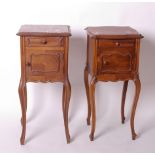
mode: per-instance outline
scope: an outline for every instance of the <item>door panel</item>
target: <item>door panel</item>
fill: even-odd
[[[59,79],[57,80],[62,81],[63,77],[64,69],[64,52],[60,51],[37,51],[31,51],[31,50],[26,52],[27,54],[26,60],[27,76],[27,80],[30,81],[35,81],[35,78],[38,82],[38,80],[42,81],[43,80],[47,81]]]
[[[130,73],[135,70],[135,65],[134,65],[136,61],[135,60],[135,56],[133,52],[129,50],[125,49],[123,49],[121,50],[103,51],[99,52],[98,55],[98,59],[97,63],[98,61],[97,67],[98,65],[98,72],[99,74],[106,73]],[[123,50],[124,50],[126,51],[124,52]]]

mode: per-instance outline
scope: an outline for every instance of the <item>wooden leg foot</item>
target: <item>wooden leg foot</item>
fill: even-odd
[[[20,144],[23,145],[25,144],[25,139],[21,138],[20,140]]]
[[[122,120],[122,124],[126,123],[125,122],[125,117],[123,117]]]
[[[137,136],[137,134],[136,133],[132,133],[132,140],[136,140]]]
[[[87,118],[87,125],[90,125],[90,120],[91,119]]]
[[[68,135],[67,140],[67,144],[69,144],[71,140],[70,139],[70,135]]]
[[[91,134],[89,135],[90,141],[94,141],[94,135]]]

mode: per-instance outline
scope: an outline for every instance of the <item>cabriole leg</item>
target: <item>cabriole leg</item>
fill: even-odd
[[[24,81],[23,82],[21,78],[20,82],[18,92],[19,90],[19,96],[21,105],[22,115],[22,120],[21,118],[22,124],[22,132],[20,140],[20,142],[23,146],[25,141],[26,127],[26,116],[27,102],[27,98],[26,83]]]
[[[137,104],[138,101],[141,88],[141,83],[139,79],[137,79],[134,81],[135,87],[135,94],[133,104],[131,113],[131,117],[130,122],[132,135],[132,139],[135,140],[137,135],[136,134],[134,127],[134,121],[135,115]]]
[[[124,124],[125,118],[124,112],[125,104],[126,94],[128,86],[128,81],[124,81],[123,89],[122,93],[122,97],[121,108],[121,116],[122,124]]]
[[[90,125],[91,112],[91,108],[89,94],[89,89],[88,76],[88,70],[86,65],[84,72],[84,79],[86,92],[87,100],[88,109],[87,120],[87,125]]]
[[[90,136],[90,140],[93,141],[94,140],[94,136],[96,124],[96,117],[95,102],[95,86],[96,78],[92,78],[90,82],[89,89],[90,95],[89,93],[91,106],[92,120],[92,124]]]
[[[70,137],[68,125],[68,115],[69,105],[71,94],[71,86],[69,80],[66,80],[66,81],[63,86],[63,110],[64,122],[66,137],[67,143],[70,143]]]

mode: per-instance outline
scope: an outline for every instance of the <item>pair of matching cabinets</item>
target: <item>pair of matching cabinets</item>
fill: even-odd
[[[95,98],[95,84],[99,81],[103,81],[105,82],[110,81],[114,82],[118,81],[122,81],[124,82],[122,94],[121,110],[121,114],[122,124],[125,120],[124,111],[126,94],[129,80],[133,80],[135,87],[135,94],[132,107],[130,123],[131,127],[132,138],[133,140],[137,137],[134,128],[134,118],[141,87],[138,68],[139,68],[139,62],[140,40],[144,37],[135,30],[130,27],[106,26],[100,27],[86,27],[87,35],[87,52],[86,65],[84,71],[84,77],[87,99],[88,105],[88,109],[87,124],[90,125],[90,119],[91,121],[91,127],[90,140],[93,142],[96,123]],[[63,82],[63,91],[62,102],[64,122],[67,143],[71,142],[70,141],[70,137],[68,125],[68,113],[69,105],[71,94],[71,87],[70,82],[68,76],[68,60],[69,42],[69,38],[71,35],[70,27],[63,25],[22,25],[17,35],[21,36],[20,37],[21,59],[21,77],[19,87],[19,95],[21,104],[22,114],[21,122],[22,126],[22,132],[20,141],[23,146],[25,141],[26,129],[26,122],[27,100],[27,91],[26,82]],[[90,80],[88,80],[88,75],[90,75]]]

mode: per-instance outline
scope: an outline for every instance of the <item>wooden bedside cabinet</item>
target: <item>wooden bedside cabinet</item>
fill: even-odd
[[[119,81],[124,81],[123,91],[122,93],[121,112],[122,124],[125,121],[124,110],[126,94],[129,80],[133,80],[135,85],[135,95],[132,108],[131,115],[130,123],[131,127],[132,137],[133,141],[136,137],[136,134],[134,128],[134,119],[141,86],[138,69],[139,67],[139,61],[140,39],[144,37],[135,30],[129,27],[104,26],[106,27],[90,27],[86,28],[87,34],[87,58],[86,65],[84,73],[84,78],[85,82],[86,92],[88,103],[88,111],[87,124],[90,125],[90,119],[92,113],[92,126],[90,136],[90,140],[94,140],[94,135],[96,123],[95,99],[95,85],[97,81],[103,81],[105,82],[110,81],[114,82]],[[88,73],[91,77],[90,82],[88,82]]]
[[[22,112],[22,127],[21,144],[24,144],[26,131],[26,121],[27,99],[27,95],[26,82],[63,82],[63,93],[62,102],[64,121],[66,135],[67,143],[70,143],[70,138],[68,126],[68,111],[71,92],[71,88],[70,83],[68,77],[68,56],[69,40],[69,36],[71,36],[70,28],[69,26],[57,25],[23,25],[17,34],[20,36],[21,56],[21,77],[19,87],[19,95],[21,104]]]

